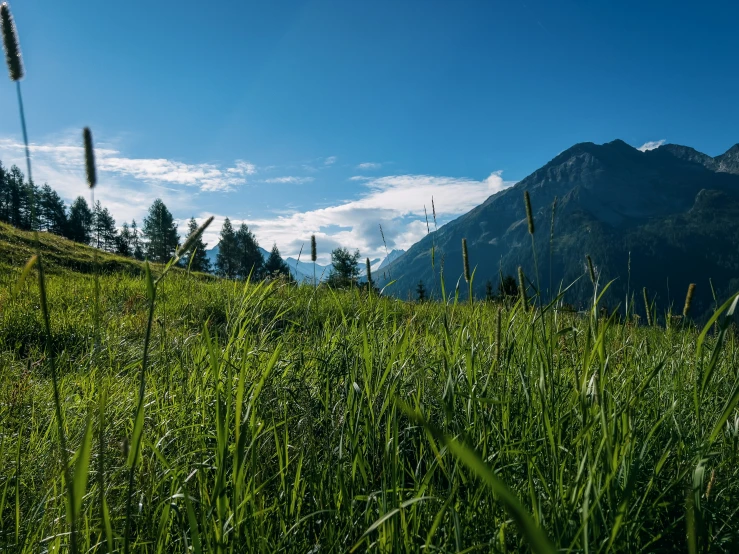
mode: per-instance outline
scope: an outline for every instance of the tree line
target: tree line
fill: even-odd
[[[111,212],[98,201],[91,205],[80,195],[68,207],[58,193],[47,184],[40,187],[26,180],[20,169],[14,165],[7,170],[0,162],[0,220],[21,229],[45,231],[111,253],[164,264],[175,254],[181,242],[174,217],[161,199],[156,199],[150,207],[141,228],[135,220],[124,222],[119,229]],[[291,279],[289,267],[282,258],[276,244],[265,259],[255,236],[244,222],[235,230],[230,220],[226,218],[221,229],[215,264],[213,268],[206,252],[207,246],[200,237],[189,252],[182,257],[181,264],[194,271],[213,272],[226,278],[255,280],[280,276]],[[344,247],[332,250],[332,269],[327,284],[336,288],[353,286],[359,283],[359,251],[351,252]],[[188,236],[199,227],[193,216],[188,222]]]
[[[36,230],[48,232],[112,253],[165,264],[175,253],[181,242],[174,217],[161,199],[156,199],[150,207],[141,229],[135,220],[123,223],[119,229],[111,212],[98,201],[92,206],[80,195],[68,207],[58,193],[47,184],[40,187],[26,180],[21,170],[15,165],[8,169],[0,163],[0,220],[23,230]],[[262,260],[256,240],[245,224],[236,233],[227,219],[222,232],[227,238],[224,248],[220,249],[215,269],[216,273],[228,277],[246,277],[253,269],[253,275],[258,278],[279,273],[290,275],[275,244],[268,260]],[[214,271],[206,252],[207,245],[200,237],[180,262],[194,271],[209,272]],[[191,218],[188,224],[188,236],[198,228],[195,218]]]

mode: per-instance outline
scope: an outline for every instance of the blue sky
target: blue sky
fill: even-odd
[[[11,5],[19,32],[27,75],[23,87],[37,183],[46,180],[68,200],[85,191],[79,147],[82,126],[91,126],[99,152],[100,184],[96,193],[118,221],[142,218],[149,203],[161,196],[179,220],[212,215],[248,222],[265,248],[276,242],[284,254],[295,254],[312,233],[317,233],[323,262],[334,245],[358,248],[373,259],[384,252],[378,225],[382,223],[389,247],[406,248],[426,232],[423,210],[433,196],[441,223],[465,212],[498,190],[522,178],[577,141],[607,142],[619,137],[635,146],[662,140],[691,146],[715,156],[739,141],[739,76],[733,56],[739,49],[738,4],[730,2],[564,0],[556,1],[326,1],[194,2],[184,1],[71,2],[14,0]],[[0,84],[0,103],[7,108],[0,122],[0,158],[5,165],[22,160],[14,86]],[[215,242],[217,224],[207,238]]]

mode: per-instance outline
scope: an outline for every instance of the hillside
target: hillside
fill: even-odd
[[[132,274],[143,274],[143,264],[131,258],[108,253],[83,244],[77,243],[49,232],[38,232],[38,238],[40,250],[48,273],[63,270],[71,270],[82,273],[92,273],[95,267],[94,263],[96,251],[99,270],[104,273],[122,272]],[[8,224],[0,222],[0,268],[5,269],[22,267],[36,252],[36,245],[34,233],[20,230]]]
[[[461,239],[468,240],[471,265],[477,268],[474,283],[474,295],[483,296],[487,279],[498,284],[500,272],[513,275],[520,264],[532,282],[536,282],[535,265],[526,223],[523,192],[530,192],[536,226],[535,238],[541,287],[549,297],[551,271],[551,290],[573,282],[585,273],[585,254],[591,254],[602,285],[616,278],[604,300],[611,308],[624,303],[628,291],[639,291],[646,286],[661,310],[674,303],[679,311],[689,282],[696,282],[695,314],[704,314],[714,305],[709,278],[721,298],[739,288],[739,144],[715,159],[686,146],[668,145],[643,153],[618,139],[603,145],[584,143],[573,146],[512,187],[489,197],[483,204],[425,237],[387,267],[394,277],[393,293],[403,298],[412,293],[420,279],[428,289],[439,295],[438,272],[443,259],[447,291],[453,290],[462,273]],[[586,303],[593,291],[588,279],[581,279],[570,291],[565,299],[576,306]],[[552,205],[557,198],[550,265],[550,232]],[[431,247],[436,244],[435,268],[431,261]],[[643,302],[637,301],[637,313],[643,312]],[[465,296],[466,287],[460,287],[460,295]]]

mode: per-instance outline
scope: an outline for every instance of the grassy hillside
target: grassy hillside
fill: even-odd
[[[144,376],[143,429],[140,456],[131,456],[148,318],[147,285],[135,262],[105,255],[105,264],[128,264],[133,270],[105,272],[100,281],[100,340],[96,342],[94,277],[69,268],[87,268],[88,250],[42,235],[53,270],[47,280],[52,336],[46,349],[36,279],[29,278],[16,298],[5,285],[0,293],[0,550],[11,552],[65,552],[73,536],[79,552],[122,552],[128,536],[131,552],[343,552],[351,550],[385,552],[488,552],[551,551],[548,546],[589,552],[686,551],[736,552],[738,548],[739,455],[739,350],[734,332],[716,334],[731,322],[720,318],[696,355],[700,329],[643,327],[558,311],[489,304],[413,304],[347,291],[198,279],[183,272],[168,274],[157,286]],[[57,372],[67,451],[73,456],[71,480],[77,500],[67,512],[50,362]],[[3,276],[10,285],[31,249],[26,236],[2,227]]]

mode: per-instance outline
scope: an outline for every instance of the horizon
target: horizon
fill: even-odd
[[[227,7],[185,3],[185,7],[80,3],[73,6],[45,1],[32,5],[11,2],[27,71],[23,85],[36,184],[47,182],[68,202],[79,195],[86,196],[80,134],[86,124],[92,128],[100,174],[96,197],[111,210],[118,226],[134,218],[140,222],[154,198],[161,197],[177,219],[181,237],[190,217],[217,216],[205,239],[213,248],[224,217],[247,223],[267,251],[275,242],[284,257],[296,257],[301,245],[316,233],[321,263],[326,263],[332,247],[359,248],[363,257],[382,258],[385,252],[378,226],[382,223],[389,250],[406,249],[426,234],[424,206],[430,214],[433,195],[440,226],[474,208],[490,196],[527,176],[573,144],[584,142],[604,143],[619,138],[636,148],[650,148],[666,142],[690,146],[713,157],[737,143],[729,130],[739,123],[737,115],[714,107],[731,104],[739,88],[739,78],[723,69],[739,40],[728,28],[739,7],[719,2],[696,6],[688,2],[583,6],[574,1],[552,6],[536,1],[495,7],[479,1],[461,7],[438,2],[399,6],[386,2],[363,6],[323,1],[293,1],[281,9],[271,5]],[[19,121],[14,114],[0,122],[0,161],[24,168]],[[0,92],[7,105],[15,104],[15,92],[8,83]],[[725,17],[716,21],[713,9],[719,5]]]

